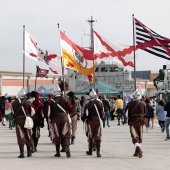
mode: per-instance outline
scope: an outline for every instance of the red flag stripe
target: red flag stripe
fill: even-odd
[[[63,40],[68,44],[76,51],[80,54],[83,55],[84,58],[88,60],[93,60],[93,52],[91,50],[87,50],[79,46],[73,42],[61,31],[60,30],[60,35],[62,40]]]

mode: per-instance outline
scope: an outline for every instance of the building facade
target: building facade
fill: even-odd
[[[133,72],[132,73],[128,71],[124,71],[123,68],[119,68],[116,66],[118,65],[101,63],[102,64],[97,65],[97,67],[95,73],[95,78],[105,84],[115,88],[121,89],[125,92],[129,93],[133,91],[134,87]],[[25,73],[24,77],[24,81],[23,78],[23,74],[24,73],[20,72],[0,71],[0,94],[1,96],[6,94],[7,93],[11,96],[16,96],[17,94],[23,86],[24,84],[24,88],[26,92],[30,92],[34,90],[35,90],[35,84],[36,78],[35,74],[31,73]],[[154,96],[156,92],[156,89],[153,84],[153,78],[157,76],[158,76],[158,72],[148,72],[144,71],[137,75],[141,75],[137,76],[136,81],[136,85],[142,95],[147,96]],[[85,88],[89,86],[90,84],[87,77],[73,70],[68,69],[67,76],[65,77],[65,81],[67,81],[68,85],[69,85],[67,90],[70,91],[77,91]],[[57,80],[60,80],[59,76],[53,75],[48,74],[48,78],[37,78],[36,87],[37,90],[39,86],[43,85],[47,90],[51,90],[59,81]],[[145,77],[140,76],[142,75]]]
[[[39,78],[38,76],[37,81],[36,80],[36,78],[35,74],[31,73],[25,73],[24,76],[24,80],[23,77],[23,73],[21,72],[14,72],[4,71],[0,71],[0,95],[2,96],[6,94],[6,93],[10,96],[16,96],[20,89],[24,87],[24,88],[26,92],[30,92],[34,90],[35,90],[35,80],[36,82],[36,90],[40,85],[42,85],[47,89],[49,90],[54,87],[57,82],[58,84],[58,76],[54,75],[48,75],[48,78]]]

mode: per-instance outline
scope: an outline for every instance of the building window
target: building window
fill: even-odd
[[[118,67],[110,67],[110,72],[118,72]]]
[[[101,72],[107,72],[107,67],[101,67]]]
[[[97,66],[95,72],[98,72],[99,70],[99,68]]]

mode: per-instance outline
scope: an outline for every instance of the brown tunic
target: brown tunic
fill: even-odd
[[[69,138],[70,136],[70,125],[67,114],[68,112],[69,114],[70,107],[71,107],[69,102],[65,98],[61,96],[56,96],[58,97],[54,97],[53,100],[50,100],[50,111],[51,109],[50,118],[52,119],[52,123],[54,131],[55,140],[55,144],[60,144],[61,140],[64,138]],[[62,109],[55,104],[56,103],[55,101],[58,100],[57,103],[67,112],[66,114]]]
[[[32,145],[31,138],[31,130],[29,129],[24,128],[25,119],[25,115],[21,107],[18,111],[18,109],[20,105],[19,101],[17,98],[12,104],[13,109],[15,117],[16,131],[17,138],[18,144],[18,145],[22,145],[26,143],[30,145],[30,146]],[[23,102],[23,107],[27,116],[30,116],[31,114],[31,102],[27,100],[25,100],[24,104]],[[21,100],[21,104],[24,99],[23,97]]]
[[[102,139],[101,140],[102,134],[100,124],[99,118],[96,110],[94,105],[94,103],[97,107],[99,114],[100,118],[102,119],[104,115],[103,109],[103,105],[101,101],[97,100],[95,100],[95,104],[94,101],[92,101],[88,102],[85,106],[83,117],[85,120],[86,118],[87,127],[88,141],[91,142],[94,140],[95,141],[101,141]],[[88,110],[88,115],[86,114],[86,110]]]
[[[127,104],[126,111],[128,108],[128,116],[129,120],[128,121],[130,129],[130,130],[132,141],[133,144],[138,143],[142,143],[143,135],[143,125],[142,121],[145,113],[146,111],[146,106],[144,102],[142,101],[140,101],[138,105],[137,104],[139,102],[135,100],[136,101],[131,101]],[[135,106],[137,105],[137,107]]]

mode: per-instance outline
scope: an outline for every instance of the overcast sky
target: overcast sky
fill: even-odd
[[[81,46],[86,47],[90,45],[90,37],[87,35],[90,34],[90,26],[87,21],[92,15],[94,20],[98,20],[94,24],[94,30],[107,39],[121,44],[132,45],[133,43],[133,35],[132,14],[145,25],[161,35],[170,38],[170,23],[169,14],[170,1],[168,0],[112,0],[0,0],[0,60],[1,58],[0,67],[1,71],[22,71],[23,65],[23,25],[25,25],[26,31],[34,37],[42,48],[52,53],[60,54],[59,38],[57,24],[60,23],[60,29],[64,31],[71,40]],[[169,64],[169,61],[157,57],[143,51],[139,50],[136,62],[136,70],[159,70],[165,64]],[[45,65],[37,63],[33,60],[26,57],[26,72],[35,72],[35,66],[38,65],[45,68]],[[125,69],[134,70],[126,66]]]

